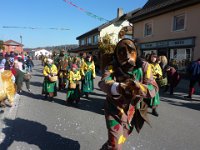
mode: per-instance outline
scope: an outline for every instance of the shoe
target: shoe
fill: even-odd
[[[32,90],[28,89],[28,92],[31,93],[31,91]]]
[[[48,98],[46,94],[43,98],[43,100],[47,100]]]
[[[53,97],[49,97],[49,101],[52,102],[53,101]]]
[[[22,90],[20,90],[19,89],[18,94],[21,94],[22,92]]]
[[[14,105],[11,103],[7,103],[7,105],[6,103],[7,107],[12,107]]]
[[[153,109],[152,111],[152,115],[156,116],[157,118],[159,115],[156,110],[157,109]]]
[[[189,96],[184,96],[184,98],[188,99],[192,99],[192,97],[188,95]]]
[[[88,99],[89,97],[89,93],[85,93],[86,98]]]

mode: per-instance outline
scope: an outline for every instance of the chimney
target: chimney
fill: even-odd
[[[122,8],[118,8],[117,11],[117,18],[121,18],[119,17],[123,16],[124,12],[123,14],[123,9]]]

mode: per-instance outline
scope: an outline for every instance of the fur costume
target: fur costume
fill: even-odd
[[[151,71],[151,67],[148,63],[141,59],[137,58],[137,53],[135,45],[133,41],[129,39],[122,39],[117,45],[115,49],[115,54],[113,62],[107,66],[100,82],[99,81],[99,86],[103,92],[105,92],[107,95],[105,103],[105,115],[106,123],[108,131],[108,140],[103,146],[101,150],[121,150],[123,145],[132,131],[134,127],[139,132],[143,125],[145,120],[148,124],[147,110],[148,106],[143,100],[143,98],[151,98],[155,96],[156,90],[158,90],[158,87],[154,79]]]
[[[16,87],[12,80],[12,76],[13,76],[12,72],[9,70],[5,70],[4,72],[0,73],[0,102],[2,102],[6,100],[7,98],[12,106],[12,103],[13,105],[15,95],[16,93]]]

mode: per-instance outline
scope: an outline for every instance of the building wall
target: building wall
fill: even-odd
[[[100,38],[105,36],[106,34],[110,35],[112,40],[113,44],[117,43],[120,39],[119,40],[118,35],[121,29],[125,26],[129,26],[130,22],[129,24],[129,21],[125,20],[127,21],[120,22],[117,24],[112,24],[109,26],[101,30],[100,34]]]
[[[143,43],[156,41],[181,38],[187,37],[191,37],[195,36],[196,37],[194,50],[193,57],[194,60],[200,57],[200,29],[198,21],[199,21],[200,17],[200,4],[198,4],[189,7],[174,11],[158,16],[150,18],[147,20],[142,21],[134,24],[134,37],[137,38],[139,43]],[[184,30],[182,31],[173,31],[173,17],[180,14],[182,14],[185,13],[186,15],[186,26]],[[148,22],[152,22],[153,24],[153,32],[152,36],[144,37],[144,24]]]
[[[8,45],[4,45],[5,49],[5,52],[12,52],[13,51],[19,53],[23,52],[23,47],[21,46],[16,46]]]

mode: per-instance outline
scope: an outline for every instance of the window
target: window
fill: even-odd
[[[174,49],[173,54],[173,58],[177,58],[177,49]]]
[[[183,30],[185,27],[185,14],[181,14],[183,15],[174,16],[173,27],[173,31]]]
[[[12,46],[12,51],[15,51],[16,50],[16,46]]]
[[[152,35],[152,23],[146,23],[145,26],[144,32],[144,36],[147,36]]]
[[[87,43],[89,46],[92,42],[92,41],[91,37],[88,37]]]
[[[94,35],[93,38],[93,43],[96,44],[98,43],[98,35]]]
[[[82,39],[80,45],[85,45],[85,41],[86,40]]]
[[[187,60],[191,60],[191,49],[186,49],[186,58]]]

